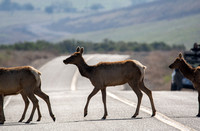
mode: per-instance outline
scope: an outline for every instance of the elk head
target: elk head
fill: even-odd
[[[75,53],[74,53],[69,57],[64,60],[63,59],[64,64],[77,64],[81,61],[80,60],[84,59],[82,58],[82,54],[84,50],[83,46],[81,49],[79,46],[78,46]]]
[[[176,58],[174,62],[170,65],[169,66],[170,69],[178,69],[180,66],[183,60],[183,58],[182,53],[179,53],[179,57]]]

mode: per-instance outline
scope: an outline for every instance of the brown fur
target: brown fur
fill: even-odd
[[[181,53],[179,53],[179,57],[177,57],[173,63],[169,66],[169,68],[174,69],[179,69],[180,71],[184,76],[185,77],[192,81],[194,88],[196,88],[198,92],[198,98],[199,106],[199,110],[197,116],[198,117],[200,117],[200,66],[199,66],[195,68],[194,68],[185,61]]]
[[[38,121],[40,120],[41,116],[41,114],[39,108],[38,100],[35,96],[34,94],[38,95],[40,97],[44,100],[45,100],[48,106],[50,114],[53,120],[55,120],[55,118],[51,110],[51,104],[50,106],[49,96],[42,92],[41,89],[41,82],[40,77],[41,73],[37,70],[34,68],[30,66],[21,66],[23,67],[4,68],[0,68],[0,104],[1,112],[0,123],[4,124],[5,119],[3,111],[3,102],[4,96],[8,95],[12,95],[20,93],[21,94],[23,99],[25,102],[25,107],[24,112],[20,120],[21,121],[24,119],[28,106],[29,103],[28,98],[32,101],[33,105],[32,113],[31,114],[27,122],[28,123],[32,120],[36,107],[38,110]]]
[[[87,114],[87,110],[90,99],[100,90],[101,90],[102,94],[102,98],[104,105],[104,115],[101,119],[106,119],[107,115],[106,100],[106,87],[108,86],[112,86],[121,85],[127,83],[128,83],[136,94],[138,98],[138,102],[136,111],[133,117],[136,117],[139,113],[140,103],[141,105],[142,94],[141,90],[145,92],[148,96],[151,102],[152,110],[152,116],[154,116],[156,112],[153,101],[152,94],[150,90],[146,88],[143,82],[144,76],[144,71],[146,67],[141,64],[140,62],[133,60],[127,60],[115,62],[101,62],[96,65],[90,66],[86,64],[82,56],[83,50],[83,48],[78,47],[76,52],[73,54],[68,58],[63,61],[66,64],[75,64],[78,68],[82,76],[86,77],[90,80],[94,87],[93,91],[91,93],[88,97],[87,102],[85,106],[84,112],[84,116],[88,115]]]

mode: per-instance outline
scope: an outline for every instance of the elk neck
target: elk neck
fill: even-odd
[[[184,60],[183,60],[181,65],[180,68],[179,68],[183,75],[188,79],[192,81],[194,81],[194,76],[193,78],[194,74],[194,70],[196,70],[191,66]]]
[[[81,75],[85,77],[90,78],[91,73],[93,68],[91,67],[93,66],[90,66],[85,62],[83,58],[76,64],[75,64],[78,68]]]

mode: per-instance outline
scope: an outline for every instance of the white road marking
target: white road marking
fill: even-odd
[[[173,127],[182,131],[194,131],[196,130],[192,128],[184,125],[172,119],[161,113],[157,112],[156,111],[156,115],[154,117],[160,121]],[[136,103],[133,102],[123,98],[119,97],[112,93],[108,92],[107,91],[108,96],[112,97],[112,98],[122,102],[126,104],[135,108],[136,108],[137,104],[136,106]],[[144,106],[140,106],[140,110],[141,110],[146,113],[151,115],[152,113],[151,109],[148,108]]]
[[[8,96],[6,101],[5,101],[3,109],[5,109],[11,100],[12,96]]]
[[[153,116],[157,119],[162,122],[166,124],[182,131],[196,131],[196,130],[190,127],[184,125],[174,120],[159,112],[156,112],[156,116]],[[112,93],[107,91],[107,95],[113,98],[114,99],[115,99],[128,105],[136,108],[137,104],[124,98],[122,98]],[[71,90],[75,91],[76,89],[76,85],[78,76],[79,72],[78,74],[78,69],[76,69],[75,73],[72,80],[71,86]],[[140,110],[141,110],[146,113],[151,115],[152,113],[151,109],[148,109],[150,108],[144,106],[140,106]],[[92,56],[90,57],[86,60],[86,62],[94,57],[95,56]]]

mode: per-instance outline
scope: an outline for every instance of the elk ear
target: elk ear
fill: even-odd
[[[179,53],[179,57],[181,60],[183,56],[181,52]]]
[[[80,50],[81,55],[82,54],[84,50],[83,46]]]
[[[76,50],[76,52],[80,52],[80,47],[78,46]]]

